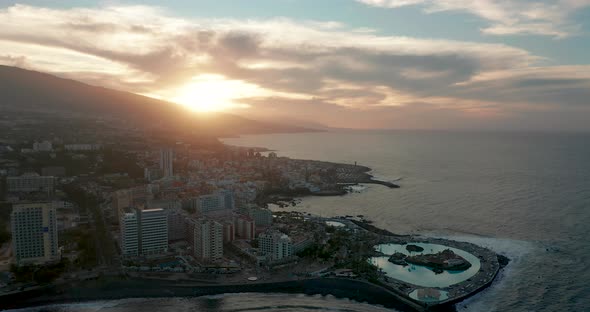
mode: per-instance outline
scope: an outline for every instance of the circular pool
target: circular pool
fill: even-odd
[[[419,246],[425,249],[421,252],[410,252],[405,249],[407,245],[395,244],[383,244],[375,246],[375,249],[387,255],[387,256],[370,257],[369,261],[384,271],[388,277],[419,286],[426,287],[445,287],[462,282],[472,277],[479,271],[481,264],[477,257],[463,250],[436,244],[420,243],[408,243]],[[389,256],[397,252],[409,255],[430,254],[440,252],[448,248],[471,263],[471,267],[463,271],[448,271],[446,270],[439,274],[435,274],[431,269],[425,266],[410,264],[406,266],[397,265],[388,261]]]

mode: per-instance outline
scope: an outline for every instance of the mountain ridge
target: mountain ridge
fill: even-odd
[[[198,131],[219,137],[224,136],[233,136],[242,134],[281,133],[317,131],[313,129],[264,121],[258,121],[227,113],[215,113],[199,114],[174,103],[128,92],[88,84],[76,80],[59,77],[51,74],[15,67],[0,65],[0,109],[25,110],[47,110],[59,113],[76,113],[90,115],[115,117],[147,125],[162,124],[171,128]]]

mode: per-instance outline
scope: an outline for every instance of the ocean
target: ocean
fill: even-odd
[[[279,156],[359,164],[371,167],[376,178],[397,182],[402,188],[392,189],[378,185],[367,185],[361,191],[338,197],[307,197],[296,206],[284,209],[308,212],[324,216],[363,215],[377,226],[401,234],[419,234],[472,242],[489,248],[510,258],[510,263],[491,287],[458,304],[458,311],[590,311],[590,187],[590,134],[568,133],[542,133],[411,131],[350,131],[312,133],[255,135],[223,140],[226,144],[265,147],[276,150]],[[44,311],[138,311],[157,306],[159,311],[381,311],[385,308],[327,296],[312,296],[285,294],[230,294],[203,298],[133,299],[43,307]]]

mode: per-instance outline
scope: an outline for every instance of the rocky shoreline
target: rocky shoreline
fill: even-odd
[[[350,193],[348,187],[361,184],[376,184],[385,186],[389,188],[400,188],[400,186],[394,183],[375,179],[369,172],[373,170],[366,166],[308,160],[297,160],[332,169],[337,172],[333,188],[316,191],[312,191],[306,188],[297,188],[293,189],[285,188],[278,188],[266,190],[262,196],[256,200],[260,204],[267,204],[271,203],[284,207],[295,204],[297,198],[309,196],[341,196]]]

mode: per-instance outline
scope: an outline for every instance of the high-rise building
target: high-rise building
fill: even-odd
[[[11,214],[12,236],[14,255],[18,265],[27,264],[39,264],[59,260],[57,219],[56,210],[51,203],[30,203],[26,204],[18,204],[13,206],[13,210]]]
[[[287,235],[277,231],[269,231],[259,235],[258,240],[259,244],[259,248],[262,254],[268,256],[271,261],[275,261],[282,260],[288,258],[292,256],[292,244],[291,239]]]
[[[240,215],[235,217],[234,220],[235,230],[236,234],[242,239],[251,240],[255,238],[255,223],[253,219],[247,216]]]
[[[121,255],[125,257],[131,257],[139,255],[139,224],[137,214],[134,210],[133,212],[124,212],[121,216],[119,223],[120,227],[121,251]]]
[[[162,209],[129,209],[120,217],[121,247],[122,256],[132,256],[160,254],[166,252],[168,247],[168,217],[166,211]]]
[[[174,155],[174,151],[171,149],[167,148],[165,149],[161,149],[160,154],[160,168],[162,171],[163,177],[172,177],[174,174],[173,167]]]
[[[223,225],[212,220],[196,220],[194,228],[194,257],[205,262],[214,262],[222,259],[223,255]]]
[[[221,196],[223,201],[223,206],[225,210],[233,210],[235,209],[235,205],[234,196],[233,192],[228,190],[223,190],[218,192],[219,196]]]
[[[235,239],[235,227],[233,222],[223,222],[223,242],[225,243],[229,243],[234,241]]]
[[[138,216],[140,228],[139,235],[140,233],[140,251],[142,255],[159,254],[167,251],[168,245],[168,227],[167,214],[165,210],[159,208],[157,209],[152,209],[138,210]]]
[[[235,206],[233,193],[230,191],[224,190],[211,194],[198,196],[196,206],[198,212],[205,215],[212,214],[226,214],[230,213],[234,210]]]
[[[160,179],[162,176],[162,169],[158,168],[154,168],[149,167],[145,168],[144,169],[144,178],[148,181],[154,181]]]
[[[273,218],[272,211],[268,209],[262,208],[254,208],[249,210],[249,216],[253,219],[254,219],[256,225],[259,226],[268,226],[272,225]]]
[[[168,215],[168,237],[169,241],[177,241],[185,239],[185,235],[187,226],[185,219],[188,216],[179,209],[169,209],[165,211],[167,211]]]

